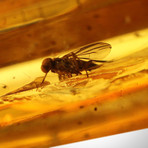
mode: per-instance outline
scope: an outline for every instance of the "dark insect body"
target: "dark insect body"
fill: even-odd
[[[60,58],[56,58],[50,59],[52,58],[47,58],[43,60],[41,68],[42,70],[45,74],[45,76],[42,82],[43,83],[46,77],[47,73],[51,70],[51,72],[56,73],[58,74],[59,78],[59,80],[64,80],[64,79],[72,77],[72,74],[76,74],[77,75],[81,74],[82,71],[86,71],[87,78],[89,76],[88,73],[88,71],[90,71],[99,67],[99,65],[95,63],[102,63],[107,61],[99,60],[105,57],[110,52],[111,46],[112,45],[105,43],[101,42],[97,42],[95,43],[89,44],[85,46],[79,48],[67,54]],[[96,56],[93,56],[94,55]]]

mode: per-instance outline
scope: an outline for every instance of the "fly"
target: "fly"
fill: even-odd
[[[72,77],[72,74],[80,75],[82,71],[85,71],[88,78],[89,77],[88,72],[89,71],[90,71],[99,67],[101,67],[96,63],[103,63],[108,61],[101,60],[109,54],[111,50],[111,45],[107,43],[101,42],[95,42],[81,47],[76,49],[69,53],[65,55],[60,58],[48,58],[44,59],[41,66],[41,70],[45,73],[45,75],[42,81],[43,84],[48,72],[51,70],[51,72],[56,73],[57,73],[60,81],[65,79],[68,78]]]

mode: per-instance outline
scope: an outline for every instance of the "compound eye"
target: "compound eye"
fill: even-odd
[[[44,73],[48,73],[51,68],[51,59],[49,58],[45,59],[44,59],[42,63],[41,69]]]
[[[41,69],[44,73],[48,73],[49,71],[47,66],[42,65],[41,68]]]

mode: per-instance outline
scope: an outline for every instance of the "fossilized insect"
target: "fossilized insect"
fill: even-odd
[[[111,49],[111,45],[107,43],[101,42],[95,42],[81,47],[74,50],[65,55],[60,58],[59,57],[55,58],[47,58],[43,60],[42,64],[41,69],[45,74],[45,75],[42,82],[43,83],[46,77],[48,72],[51,70],[51,72],[56,73],[58,74],[59,78],[59,80],[65,80],[63,79],[68,78],[72,77],[72,74],[76,74],[77,75],[81,74],[82,71],[86,71],[87,78],[88,76],[89,78],[88,71],[90,71],[99,67],[98,63],[103,63],[108,61],[100,60],[102,59],[109,54]]]

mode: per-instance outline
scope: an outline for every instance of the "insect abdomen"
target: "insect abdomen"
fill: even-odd
[[[91,61],[85,61],[79,60],[79,67],[80,71],[85,71],[83,70],[87,71],[85,70],[89,71],[93,69],[95,69],[99,67],[99,66]]]

